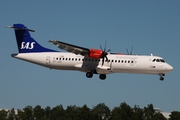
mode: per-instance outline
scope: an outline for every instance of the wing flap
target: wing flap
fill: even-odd
[[[50,40],[47,42],[53,43],[53,44],[58,46],[58,48],[59,48],[66,51],[76,54],[79,54],[84,56],[88,55],[90,50],[87,48],[82,47],[74,45],[59,41],[55,40]]]

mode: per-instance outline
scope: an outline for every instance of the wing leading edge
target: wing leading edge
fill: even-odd
[[[55,40],[50,40],[47,42],[53,43],[53,44],[58,46],[58,48],[59,48],[66,51],[76,54],[76,55],[79,54],[84,56],[88,56],[90,50],[87,48],[82,47],[70,44]]]

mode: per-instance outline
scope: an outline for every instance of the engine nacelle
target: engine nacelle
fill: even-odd
[[[94,58],[101,58],[101,57],[103,53],[103,51],[102,50],[94,49],[90,49],[89,56],[89,57]]]

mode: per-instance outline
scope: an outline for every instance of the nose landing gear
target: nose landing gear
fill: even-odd
[[[164,80],[164,77],[160,76],[162,77],[158,78],[162,81]]]
[[[162,77],[166,75],[164,74],[159,74],[160,76],[159,80],[160,79],[162,82],[164,79],[164,77]]]

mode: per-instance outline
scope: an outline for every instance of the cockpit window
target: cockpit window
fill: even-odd
[[[160,62],[159,58],[158,60],[157,58],[156,62]]]
[[[160,61],[165,63],[166,62],[162,59],[160,59]]]
[[[162,59],[153,59],[152,63],[153,62],[161,62],[165,63],[166,62]]]

